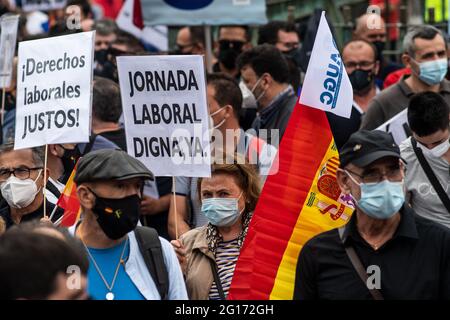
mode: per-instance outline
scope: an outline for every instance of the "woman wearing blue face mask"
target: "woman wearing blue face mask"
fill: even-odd
[[[194,229],[182,235],[180,239],[172,241],[176,251],[186,279],[186,285],[190,299],[197,300],[224,300],[228,294],[236,263],[242,245],[260,192],[260,179],[254,166],[249,164],[213,164],[211,178],[200,179],[198,185],[198,192],[202,205],[201,210],[210,222],[205,226]],[[236,161],[242,163],[245,161]]]

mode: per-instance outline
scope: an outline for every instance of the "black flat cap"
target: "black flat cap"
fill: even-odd
[[[364,167],[381,158],[389,156],[401,158],[400,151],[391,134],[378,130],[369,131],[367,130],[361,130],[352,134],[349,139],[341,149],[340,152],[340,166],[343,167],[351,163],[359,167]]]
[[[122,150],[106,149],[100,149],[89,153],[82,157],[78,163],[76,173],[74,179],[75,183],[79,184],[84,182],[88,182],[102,180],[124,180],[134,178],[140,178],[154,180],[154,177],[151,171],[143,164],[138,160],[132,157]]]

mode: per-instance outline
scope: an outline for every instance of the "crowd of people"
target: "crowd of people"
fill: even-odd
[[[14,150],[16,80],[6,89],[0,151],[0,298],[11,299],[181,300],[185,299],[222,300],[227,298],[236,264],[261,192],[301,91],[305,72],[305,45],[295,24],[282,21],[272,21],[258,28],[257,35],[249,26],[231,25],[217,27],[213,52],[207,52],[203,26],[185,26],[178,29],[175,48],[169,52],[158,52],[118,26],[100,7],[87,0],[68,0],[66,8],[46,13],[46,25],[37,23],[44,13],[21,14],[18,41],[22,41],[95,30],[91,136],[88,143],[47,145],[47,157],[43,147]],[[354,199],[355,212],[347,226],[320,234],[307,242],[301,251],[297,264],[294,299],[450,299],[450,85],[448,35],[431,25],[414,26],[404,37],[401,61],[391,61],[382,54],[387,39],[385,23],[378,14],[357,17],[352,39],[340,47],[341,57],[353,89],[353,103],[350,119],[326,113],[340,157],[337,181],[342,192]],[[128,154],[116,60],[117,56],[150,54],[203,55],[212,65],[213,72],[207,75],[207,100],[214,149],[223,151],[231,161],[212,163],[210,178],[175,177],[157,177],[142,163]],[[56,226],[65,212],[56,204],[76,165],[75,181],[81,210],[80,219],[69,229]],[[397,144],[390,134],[376,129],[407,108],[409,138]],[[381,268],[380,288],[368,288],[360,278],[365,278],[353,263],[355,256],[365,268],[373,264]],[[79,29],[67,27],[67,9],[76,6],[81,14]],[[160,198],[153,198],[143,193],[146,180],[155,181]],[[231,130],[235,133],[232,147],[219,137]],[[377,28],[369,28],[368,19],[376,19]],[[4,12],[17,10],[5,6]]]

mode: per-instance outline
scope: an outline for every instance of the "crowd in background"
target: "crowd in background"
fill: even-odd
[[[275,154],[301,92],[308,59],[298,26],[284,21],[272,21],[258,28],[236,25],[219,26],[213,36],[213,52],[207,52],[204,27],[198,26],[179,26],[175,46],[169,52],[158,52],[150,45],[119,28],[114,20],[121,6],[103,6],[101,1],[69,0],[64,9],[47,12],[21,13],[18,42],[85,31],[95,30],[92,130],[90,142],[81,144],[57,144],[48,146],[47,174],[44,175],[44,147],[13,150],[14,134],[16,81],[6,91],[0,151],[0,297],[10,299],[79,299],[226,299],[229,290],[235,266],[262,188],[273,158],[260,156],[256,165],[247,163],[252,154]],[[387,34],[384,21],[380,16],[366,14],[357,18],[351,40],[340,46],[341,57],[353,88],[353,104],[350,119],[326,113],[341,159],[340,189],[353,196],[358,213],[352,227],[359,232],[359,253],[368,264],[375,251],[384,250],[384,264],[393,259],[395,268],[383,293],[387,298],[398,299],[404,294],[412,294],[411,298],[450,298],[450,253],[443,253],[449,244],[450,144],[449,122],[450,86],[448,35],[430,25],[417,26],[409,30],[403,41],[402,61],[392,61],[383,55]],[[212,127],[221,134],[229,130],[237,130],[236,142],[245,152],[241,155],[225,144],[216,145],[236,160],[229,164],[213,164],[211,178],[177,177],[174,191],[171,177],[156,177],[137,160],[126,154],[127,146],[123,120],[116,57],[123,55],[150,55],[155,54],[204,55],[205,61],[212,61],[212,72],[207,77],[207,98]],[[332,272],[338,263],[328,261],[324,256],[330,245],[336,245],[338,233],[313,239],[300,256],[297,298],[338,298],[332,292],[338,284],[327,279],[337,277],[341,283],[350,275],[343,273],[338,277]],[[78,160],[75,178],[82,212],[81,220],[68,230],[52,225],[64,214],[56,203]],[[369,133],[407,108],[410,137],[398,146],[386,136],[373,136]],[[409,269],[409,257],[392,255],[404,249],[422,269],[435,275],[413,289],[394,279],[399,269]],[[66,272],[71,265],[79,266],[80,282],[76,290],[67,288],[66,283],[73,274]],[[155,180],[160,198],[156,199],[143,194],[144,180]],[[354,154],[367,143],[370,155],[377,151],[379,156],[363,163]],[[81,14],[78,29],[69,27],[66,21],[76,6]],[[397,235],[417,239],[421,245],[412,246],[396,240]],[[429,169],[425,169],[421,157],[425,157],[435,179],[444,191],[437,192],[436,182],[431,182]],[[279,137],[259,136],[261,130],[278,129]],[[20,11],[2,0],[1,13]],[[368,295],[361,284],[353,283],[357,297]],[[377,28],[368,28],[368,19],[376,20]],[[142,225],[154,228],[158,235],[150,233]],[[378,183],[378,196],[369,188]],[[435,246],[436,250],[426,256],[422,253]],[[407,279],[414,283],[415,273],[410,272]],[[121,213],[115,220],[108,211]],[[361,200],[370,194],[369,205]],[[391,185],[401,182],[402,190]],[[354,158],[347,154],[352,149]]]

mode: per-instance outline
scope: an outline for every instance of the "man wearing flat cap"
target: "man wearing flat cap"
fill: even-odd
[[[167,295],[162,294],[159,276],[155,278],[150,269],[147,254],[142,252],[142,232],[138,232],[137,226],[140,213],[140,203],[142,198],[143,184],[146,179],[154,179],[153,174],[140,162],[121,150],[105,149],[91,152],[84,156],[79,162],[74,180],[77,185],[77,193],[82,210],[81,221],[72,230],[76,236],[80,238],[84,245],[90,260],[90,266],[88,272],[88,293],[95,299],[155,300],[164,299],[188,299],[183,278],[177,258],[170,243],[159,236],[160,248],[163,257],[159,261],[165,264],[168,280]]]
[[[347,226],[322,233],[309,240],[301,250],[297,265],[294,298],[301,299],[450,299],[450,230],[436,223],[416,215],[412,209],[405,204],[404,166],[399,149],[390,134],[380,131],[370,131],[362,130],[351,135],[347,142],[340,151],[340,167],[337,173],[337,181],[343,193],[352,196],[356,208]]]

